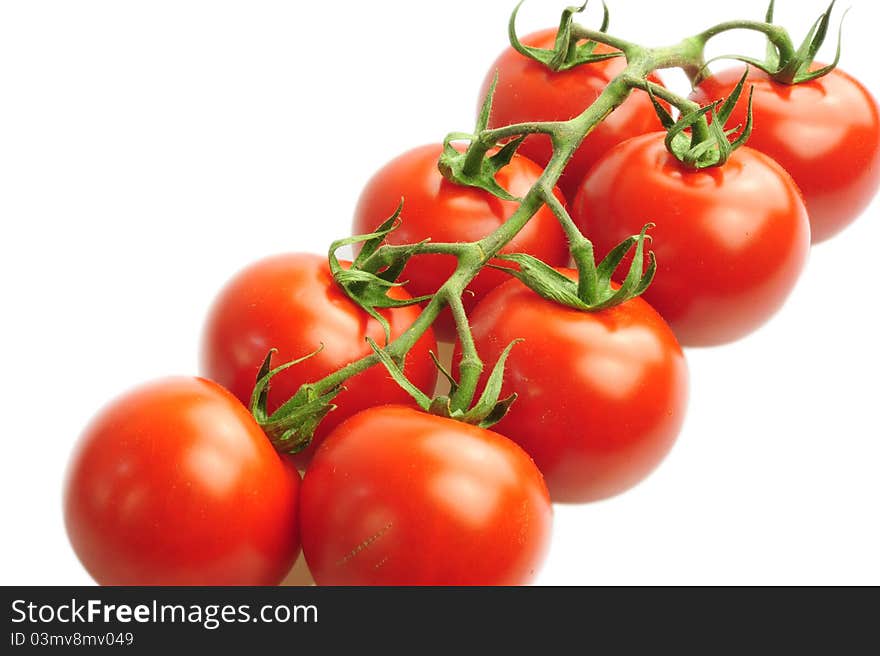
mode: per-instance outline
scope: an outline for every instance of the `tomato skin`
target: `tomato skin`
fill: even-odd
[[[612,80],[624,70],[627,61],[623,57],[582,65],[569,70],[554,73],[544,65],[528,58],[509,47],[498,58],[489,69],[480,93],[480,104],[485,99],[497,71],[498,79],[489,126],[493,128],[524,122],[564,121],[572,119],[586,110]],[[635,136],[662,129],[647,93],[635,92],[588,135],[568,164],[558,184],[568,200],[573,200],[578,186],[596,160],[618,143]],[[519,152],[545,167],[553,154],[550,139],[539,134],[526,138]],[[525,45],[553,49],[557,28],[551,28],[534,33],[521,39]],[[613,52],[607,45],[598,44],[595,53]],[[648,78],[658,84],[663,84],[658,76],[652,74]]]
[[[684,346],[712,346],[740,339],[767,321],[782,305],[799,278],[809,252],[810,230],[804,202],[789,175],[769,157],[745,146],[735,151],[724,166],[696,171],[686,169],[664,148],[664,133],[653,133],[624,142],[596,164],[580,189],[571,214],[577,224],[593,242],[600,257],[629,235],[635,234],[649,221],[657,225],[651,232],[658,265],[656,277],[643,296],[670,324]]]
[[[544,558],[550,539],[552,509],[544,481],[528,456],[510,440],[496,433],[398,405],[366,410],[343,423],[321,446],[305,476],[301,504],[304,555],[318,585],[517,585],[530,581]]]
[[[300,546],[298,528],[299,474],[289,460],[278,455],[250,414],[230,393],[208,380],[182,377],[161,380],[138,387],[107,405],[84,431],[70,465],[64,493],[64,513],[68,536],[81,562],[97,582],[104,585],[275,585],[281,582],[297,558]]]
[[[835,235],[857,218],[868,205],[880,186],[880,113],[876,101],[862,84],[839,68],[813,81],[792,85],[778,84],[762,71],[751,68],[746,82],[754,87],[753,110],[754,126],[747,145],[772,157],[789,172],[803,194],[810,218],[813,243],[821,242]],[[702,105],[728,96],[741,77],[743,68],[735,67],[718,73],[702,82],[690,96]],[[743,94],[730,120],[731,125],[746,123],[748,94]]]
[[[394,244],[416,243],[429,238],[436,242],[472,242],[487,236],[508,219],[517,209],[519,203],[502,200],[480,189],[458,185],[445,179],[436,166],[443,148],[435,144],[413,149],[393,160],[376,173],[363,190],[356,208],[353,224],[354,235],[370,233],[392,214],[403,196],[404,202],[401,226],[389,235],[388,242]],[[547,207],[542,207],[524,228],[501,252],[525,252],[553,264],[565,264],[568,259],[567,242],[557,220]],[[452,255],[418,255],[410,261],[400,277],[414,296],[433,294],[455,270],[455,259]],[[500,185],[516,196],[524,196],[541,176],[542,169],[526,158],[515,156],[509,165],[503,168],[496,177]],[[466,309],[470,309],[491,289],[505,281],[505,274],[485,268],[473,280],[463,298]],[[452,340],[455,334],[451,314],[445,310],[433,327],[439,339]]]
[[[282,372],[272,379],[268,401],[270,412],[294,395],[302,384],[315,381],[372,352],[364,338],[370,337],[379,344],[384,344],[384,333],[380,324],[349,299],[333,279],[326,259],[314,254],[294,253],[273,256],[254,263],[233,277],[217,298],[206,322],[202,343],[202,372],[229,390],[248,405],[260,365],[271,347],[279,349],[272,361],[277,365],[299,358],[323,346],[320,353]],[[338,407],[321,422],[309,447],[294,458],[301,466],[305,465],[322,439],[347,417],[374,405],[407,401],[411,398],[396,384],[383,367],[377,365],[346,381],[345,388],[332,402]],[[432,390],[438,374],[428,352],[437,349],[433,334],[429,329],[408,354],[405,372],[421,389]],[[382,311],[391,326],[392,339],[403,333],[421,312],[418,305]],[[390,293],[408,299],[406,292],[398,288]]]
[[[514,279],[487,295],[470,318],[476,347],[485,362],[494,362],[509,343],[518,338],[525,339],[513,348],[507,361],[503,396],[515,391],[519,395],[506,417],[494,427],[526,449],[542,471],[554,502],[590,502],[614,496],[634,486],[654,470],[673,445],[684,420],[688,393],[688,372],[684,355],[668,324],[640,297],[615,307],[594,313],[580,311],[545,300]],[[574,280],[578,277],[574,270],[559,269]]]

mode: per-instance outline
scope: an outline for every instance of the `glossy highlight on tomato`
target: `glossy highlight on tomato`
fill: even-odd
[[[512,216],[518,207],[518,202],[502,200],[481,189],[462,186],[446,180],[437,168],[442,149],[441,145],[426,145],[407,152],[387,164],[368,182],[359,199],[353,221],[353,234],[368,234],[392,215],[403,196],[404,202],[400,226],[387,237],[390,244],[417,243],[427,239],[437,242],[472,242],[487,236]],[[526,252],[549,263],[563,265],[568,261],[567,242],[556,218],[548,208],[543,207],[501,252]],[[414,296],[433,294],[455,270],[455,257],[450,255],[428,254],[415,256],[407,265],[400,278]],[[524,196],[542,175],[542,169],[525,157],[516,156],[495,177],[501,186],[515,196]],[[490,290],[505,280],[503,273],[488,268],[482,270],[469,285],[463,299],[466,309],[470,309]],[[444,311],[434,326],[438,338],[451,341],[455,334],[451,313]]]
[[[877,192],[880,181],[880,110],[875,99],[859,81],[838,68],[815,80],[792,85],[779,84],[762,71],[750,67],[746,83],[753,88],[753,129],[747,145],[772,157],[791,175],[803,194],[810,219],[813,243],[824,241],[841,231],[861,214]],[[728,96],[743,74],[743,68],[737,67],[719,72],[700,83],[691,95],[692,99],[704,105]],[[731,116],[731,124],[745,124],[748,104],[742,97]]]
[[[474,340],[482,359],[493,363],[512,340],[524,339],[511,350],[506,365],[503,396],[515,391],[519,397],[495,429],[515,441],[529,453],[543,473],[554,502],[588,502],[604,499],[628,490],[650,474],[671,449],[684,421],[688,392],[688,372],[684,355],[670,328],[642,298],[634,298],[621,305],[596,312],[581,311],[546,300],[515,279],[494,290],[479,304],[471,318]],[[569,278],[576,279],[577,271],[561,269]]]
[[[273,256],[254,263],[233,277],[216,299],[205,324],[202,343],[202,372],[230,390],[244,403],[248,403],[261,365],[270,349],[278,349],[273,362],[280,364],[294,360],[323,347],[316,355],[280,373],[272,379],[268,402],[270,412],[294,395],[301,385],[319,380],[352,362],[372,353],[367,336],[383,345],[385,338],[382,326],[352,301],[334,281],[326,258],[313,254],[292,253]],[[368,407],[389,403],[404,403],[410,398],[380,364],[346,381],[345,388],[332,402],[337,406],[320,424],[309,448],[295,457],[299,465],[305,465],[322,439],[343,420]],[[432,331],[428,329],[407,355],[405,373],[421,389],[433,389],[438,374],[428,352],[437,348]],[[392,340],[402,334],[421,312],[417,305],[381,311],[390,325]],[[410,296],[401,288],[396,288],[389,293],[402,299]]]
[[[318,585],[516,585],[532,581],[548,549],[552,517],[551,504],[541,474],[523,449],[497,433],[399,405],[365,410],[339,426],[321,446],[305,476],[301,504],[304,555]]]
[[[578,66],[565,71],[554,72],[541,63],[531,59],[508,47],[490,67],[480,93],[480,103],[485,98],[497,72],[498,78],[489,125],[493,128],[524,122],[570,120],[585,111],[615,77],[622,73],[626,66],[626,58],[620,57]],[[568,200],[573,200],[578,186],[596,160],[617,144],[632,137],[662,129],[647,93],[635,92],[588,135],[569,162],[558,184]],[[550,139],[542,135],[532,135],[525,140],[518,152],[545,167],[553,154]],[[523,45],[546,49],[554,48],[557,29],[551,28],[534,33],[521,39]],[[597,44],[595,53],[600,54],[614,51],[603,44]],[[648,79],[662,85],[659,77],[653,74]]]
[[[298,508],[300,476],[291,462],[277,453],[245,407],[228,392],[210,381],[196,378],[170,378],[143,385],[118,398],[103,409],[85,429],[70,464],[64,492],[64,518],[70,542],[83,565],[98,583],[106,585],[277,585],[290,570],[299,553]]]
[[[650,231],[658,266],[656,276],[643,297],[667,320],[684,346],[714,346],[739,339],[761,326],[781,307],[795,285],[806,262],[810,245],[810,227],[802,198],[790,176],[770,157],[747,147],[738,148],[723,166],[698,170],[688,169],[665,149],[663,133],[655,133],[625,141],[598,162],[580,188],[571,213],[579,228],[592,240],[600,257],[628,236],[639,232],[647,221],[657,225]]]

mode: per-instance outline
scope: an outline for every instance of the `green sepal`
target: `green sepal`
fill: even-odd
[[[511,14],[508,25],[508,33],[511,46],[521,54],[544,65],[554,72],[569,70],[581,65],[598,62],[617,57],[624,56],[622,52],[595,54],[596,42],[588,41],[579,45],[571,33],[575,15],[584,12],[590,0],[585,1],[582,6],[570,6],[563,11],[553,49],[543,49],[525,45],[519,40],[516,29],[516,18],[524,0],[520,0]],[[610,19],[610,15],[607,5],[603,0],[603,21],[599,31],[603,33],[607,31]]]
[[[523,340],[519,339],[512,342],[505,348],[492,370],[482,394],[476,404],[469,409],[453,409],[450,395],[444,395],[433,397],[427,395],[407,379],[400,365],[386,350],[379,347],[374,340],[367,338],[368,343],[391,376],[411,397],[421,409],[432,414],[474,425],[484,428],[488,428],[497,423],[503,418],[518,396],[514,394],[499,400],[502,386],[506,361],[513,347]],[[447,370],[436,360],[436,356],[432,354],[439,369],[450,380],[453,390],[458,388],[458,384]]]
[[[741,78],[726,100],[716,102],[684,115],[668,129],[665,144],[668,151],[687,167],[697,170],[724,165],[734,151],[745,144],[752,132],[753,120],[752,103],[753,87],[750,88],[746,125],[727,130],[725,126],[741,96],[749,71],[747,67]],[[703,125],[702,137],[698,138],[696,127],[699,122]],[[710,113],[713,119],[706,125],[706,117]],[[739,131],[741,133],[731,142],[730,137]]]
[[[330,402],[344,389],[339,386],[323,394],[317,394],[311,386],[303,384],[294,396],[269,416],[267,402],[271,380],[283,371],[317,355],[324,348],[322,344],[316,351],[275,368],[271,368],[271,360],[277,349],[270,349],[260,368],[250,402],[250,411],[273,445],[280,452],[290,454],[298,453],[308,447],[312,440],[314,432],[324,417],[337,407]]]
[[[403,206],[402,200],[394,213],[372,233],[350,237],[333,242],[330,248],[328,257],[330,269],[334,279],[350,299],[363,309],[382,326],[386,342],[391,341],[390,324],[378,310],[413,305],[430,299],[430,295],[407,299],[395,299],[388,296],[388,290],[405,285],[397,280],[408,260],[419,251],[421,244],[413,244],[398,253],[398,257],[385,268],[379,271],[370,270],[366,265],[385,241],[388,235],[399,226],[399,219]],[[345,246],[361,243],[361,250],[349,268],[343,267],[336,255],[336,251]]]
[[[506,362],[513,347],[525,340],[517,339],[508,344],[500,355],[487,381],[479,400],[471,409],[464,412],[459,420],[476,425],[482,428],[488,428],[500,422],[517,398],[515,393],[503,399],[499,399],[503,383]]]
[[[653,91],[651,84],[648,84],[646,89],[655,111],[663,127],[667,130],[672,129],[675,125],[676,121],[663,104],[658,101]]]
[[[481,108],[474,134],[458,133],[451,133],[444,139],[442,152],[438,165],[439,170],[446,179],[458,184],[482,189],[503,200],[510,201],[521,201],[518,197],[514,196],[497,182],[496,175],[503,168],[509,164],[527,135],[522,135],[506,143],[492,156],[485,154],[488,149],[479,142],[480,136],[488,127],[494,95],[498,80],[497,72]],[[484,153],[480,159],[478,171],[468,171],[469,155],[475,147]],[[463,153],[454,147],[453,141],[467,140],[472,143]]]
[[[501,421],[507,414],[509,410],[518,398],[518,393],[512,393],[511,395],[494,403],[491,410],[480,421],[476,423],[478,427],[487,429],[492,427]]]
[[[386,368],[393,379],[402,389],[408,393],[421,408],[427,410],[433,399],[423,392],[407,378],[400,365],[391,356],[385,349],[379,347],[377,343],[371,338],[367,336],[366,340],[368,344],[375,353],[379,359],[381,364]]]
[[[488,266],[505,272],[520,280],[524,284],[542,297],[559,304],[583,310],[590,310],[593,304],[578,297],[577,284],[555,269],[537,258],[526,254],[496,255],[496,259],[512,262],[517,265],[519,269],[492,264]]]
[[[791,60],[783,64],[778,72],[773,75],[775,80],[787,84],[795,84],[810,81],[823,76],[835,69],[840,60],[843,22],[848,11],[844,12],[838,31],[838,39],[835,56],[832,63],[815,71],[809,71],[819,50],[827,37],[831,16],[836,0],[832,0],[826,12],[822,14],[812,26],[807,36]]]
[[[825,12],[814,22],[799,48],[783,56],[778,47],[768,39],[767,52],[764,60],[734,54],[717,56],[707,62],[706,66],[715,61],[726,59],[737,60],[761,70],[777,82],[788,85],[793,85],[817,79],[829,73],[837,67],[841,55],[842,33],[844,20],[849,10],[845,11],[840,22],[835,56],[832,63],[814,71],[809,71],[817,54],[827,38],[831,17],[836,0],[832,0]],[[773,24],[775,1],[770,1],[765,20],[768,24]]]
[[[593,256],[592,247],[572,251],[579,273],[578,280],[574,281],[537,258],[524,254],[497,255],[496,259],[514,263],[518,268],[490,265],[515,277],[539,295],[553,302],[582,311],[597,312],[622,304],[644,293],[652,281],[656,272],[656,260],[653,251],[647,253],[648,263],[645,268],[645,242],[648,238],[647,231],[654,226],[650,223],[645,225],[639,235],[631,236],[612,249],[597,267]],[[616,290],[612,284],[612,277],[624,258],[632,250],[633,258],[625,278]]]
[[[779,68],[780,59],[779,50],[770,39],[768,39],[766,49],[766,65],[775,69]],[[774,20],[775,4],[775,0],[770,0],[765,16],[765,22],[768,24],[773,24]]]
[[[454,377],[440,361],[436,354],[432,351],[428,352],[435,366],[443,377],[449,382],[450,386],[449,396],[451,396],[455,394],[459,387],[458,383]]]

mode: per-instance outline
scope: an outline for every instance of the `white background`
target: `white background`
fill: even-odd
[[[352,3],[7,0],[0,5],[0,248],[3,443],[0,468],[1,584],[84,584],[90,581],[67,543],[60,510],[63,473],[73,442],[88,419],[105,401],[140,381],[164,375],[196,373],[200,323],[215,292],[233,272],[258,257],[285,250],[324,251],[331,240],[346,235],[357,194],[377,166],[411,147],[472,127],[477,90],[489,65],[506,43],[506,21],[514,0],[377,1]],[[553,545],[540,584],[880,584],[878,377],[880,360],[875,251],[880,232],[880,205],[876,202],[854,227],[814,251],[802,281],[782,313],[760,332],[734,345],[689,353],[693,398],[686,427],[669,459],[648,481],[626,495],[597,505],[557,507]],[[765,0],[702,3],[611,0],[613,33],[651,45],[666,44],[727,18],[762,18]],[[848,21],[842,66],[880,93],[872,32],[880,17],[875,3],[857,0]],[[824,0],[779,2],[778,17],[799,37],[824,6]],[[555,24],[564,2],[530,0],[521,11],[522,32]],[[763,51],[759,39],[735,36],[716,49]]]

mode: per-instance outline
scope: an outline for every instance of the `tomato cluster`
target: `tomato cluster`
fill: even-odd
[[[261,260],[238,273],[221,291],[206,321],[202,343],[202,378],[171,378],[139,387],[111,403],[88,425],[73,456],[64,496],[65,520],[72,545],[89,573],[102,584],[278,584],[302,550],[318,584],[523,584],[534,578],[549,547],[553,502],[591,502],[620,494],[645,479],[670,451],[684,422],[689,376],[682,346],[720,345],[751,333],[779,309],[800,275],[812,241],[826,239],[855,219],[880,182],[880,124],[876,103],[856,80],[835,69],[817,80],[787,86],[754,71],[751,110],[743,98],[733,110],[734,121],[753,126],[751,142],[709,168],[690,167],[671,151],[655,99],[642,92],[631,95],[577,147],[553,195],[599,256],[611,252],[651,221],[656,271],[652,285],[618,302],[584,307],[529,283],[526,269],[503,272],[511,253],[543,261],[549,279],[585,294],[583,263],[550,196],[517,235],[489,255],[462,295],[468,341],[456,344],[450,372],[434,360],[438,340],[453,341],[466,330],[448,309],[391,364],[376,361],[321,398],[315,383],[363,360],[377,347],[409,336],[425,303],[461,265],[454,253],[411,253],[396,274],[407,288],[386,279],[389,302],[369,308],[340,281],[342,272],[353,285],[380,280],[382,272],[305,253],[287,253]],[[553,157],[555,145],[547,134],[530,134],[493,178],[510,197],[452,180],[437,166],[446,149],[439,144],[412,149],[380,169],[367,185],[354,212],[353,234],[376,233],[389,245],[478,242],[510,221]],[[484,94],[497,82],[487,127],[498,128],[524,121],[567,121],[582,113],[626,67],[624,58],[605,58],[555,73],[511,47],[494,63]],[[486,413],[474,420],[442,394],[421,408],[399,377],[430,397],[442,373],[463,376],[465,347],[506,368],[499,395],[517,399],[491,431]],[[309,439],[291,442],[267,428],[297,405],[322,420]],[[742,71],[731,69],[705,79],[691,94],[703,107],[737,93]],[[610,294],[627,287],[627,270],[643,274],[640,248],[600,273]],[[530,47],[552,49],[555,29],[522,39]],[[406,199],[401,224],[385,228],[402,195]],[[270,355],[295,365],[267,373]],[[494,385],[486,372],[474,392]],[[614,53],[599,44],[595,55]]]

